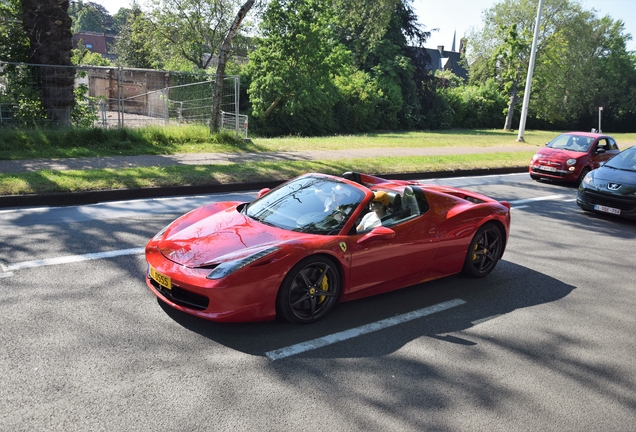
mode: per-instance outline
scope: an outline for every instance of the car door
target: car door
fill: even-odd
[[[410,285],[421,281],[436,253],[438,245],[438,236],[434,221],[426,205],[420,201],[418,206],[414,201],[398,219],[383,222],[389,226],[380,226],[368,232],[352,235],[349,240],[351,257],[349,294],[365,291],[382,292]],[[411,187],[404,193],[408,197],[412,192]],[[423,192],[416,190],[423,197]]]
[[[589,159],[592,169],[595,169],[601,166],[601,164],[607,161],[617,154],[619,151],[616,145],[611,138],[600,138],[595,144]],[[598,152],[599,147],[605,149],[605,152],[599,153]]]

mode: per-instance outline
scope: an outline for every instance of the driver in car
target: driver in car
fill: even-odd
[[[387,209],[390,203],[390,197],[385,191],[376,191],[372,200],[369,205],[370,212],[366,214],[356,228],[358,233],[381,225],[381,218],[387,214]]]

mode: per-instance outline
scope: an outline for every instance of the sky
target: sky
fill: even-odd
[[[426,26],[426,30],[431,30],[439,27],[439,32],[432,32],[431,38],[427,41],[426,46],[431,49],[443,44],[448,51],[452,45],[454,31],[456,30],[456,49],[459,49],[459,39],[469,33],[471,27],[482,28],[482,12],[500,2],[496,0],[413,0],[412,4],[419,18],[420,23]],[[632,40],[627,43],[627,50],[636,51],[636,0],[579,0],[585,10],[595,9],[599,17],[610,15],[614,20],[621,19],[625,24],[625,33],[632,34]]]
[[[488,9],[500,0],[412,0],[412,4],[426,30],[439,29],[439,31],[432,33],[431,38],[427,41],[426,46],[432,49],[442,44],[448,50],[452,47],[453,35],[456,30],[456,49],[459,49],[459,40],[468,33],[471,27],[482,28],[482,11]],[[614,19],[624,20],[626,33],[630,33],[633,39],[627,43],[627,50],[636,51],[636,13],[636,0],[579,0],[586,10],[595,9],[599,16],[609,15]],[[116,13],[121,7],[130,7],[131,0],[91,0],[97,3],[101,4],[108,10],[111,15]],[[142,6],[146,1],[140,0],[138,1]]]

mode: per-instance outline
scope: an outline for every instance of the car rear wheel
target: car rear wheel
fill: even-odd
[[[335,306],[341,289],[341,282],[339,272],[331,260],[325,257],[310,257],[301,261],[293,267],[284,280],[277,298],[277,310],[280,317],[292,322],[305,324],[312,323],[321,319]]]
[[[490,223],[481,227],[474,236],[470,244],[465,261],[463,269],[463,273],[472,277],[483,277],[487,275],[492,271],[503,254],[504,242],[502,231],[495,225]]]

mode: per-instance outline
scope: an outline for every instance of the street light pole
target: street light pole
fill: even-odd
[[[531,87],[533,73],[536,57],[536,51],[541,15],[543,0],[539,0],[538,8],[534,31],[533,41],[531,51],[530,62],[528,70],[526,84],[524,92],[524,97],[520,122],[517,141],[520,142],[524,142],[524,134]]]

